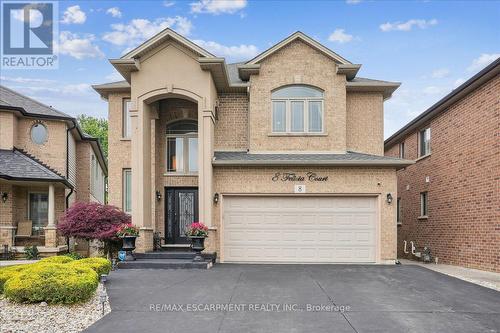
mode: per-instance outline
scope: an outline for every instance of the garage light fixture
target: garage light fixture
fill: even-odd
[[[213,200],[215,205],[216,204],[219,202],[219,193],[215,193],[214,196]]]
[[[156,197],[157,201],[160,201],[162,196],[160,191],[156,191]]]
[[[390,192],[389,194],[388,192],[386,200],[388,204],[391,204],[393,200],[393,198]]]

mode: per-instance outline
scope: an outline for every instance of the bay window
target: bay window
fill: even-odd
[[[280,88],[272,92],[272,133],[323,133],[323,91],[306,85],[293,85]]]
[[[175,173],[190,174],[198,172],[198,144],[197,123],[193,121],[178,121],[167,126],[166,150],[166,173]]]

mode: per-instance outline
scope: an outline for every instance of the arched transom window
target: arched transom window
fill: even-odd
[[[166,154],[167,158],[166,165],[167,163],[167,173],[198,173],[198,143],[197,122],[193,121],[187,121],[183,120],[168,124],[166,130],[166,142],[167,150]]]
[[[271,96],[272,100],[272,133],[319,133],[323,132],[323,91],[313,87],[305,85],[293,85],[277,89],[273,91]]]

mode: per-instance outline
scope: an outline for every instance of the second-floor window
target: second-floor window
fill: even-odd
[[[405,158],[405,144],[406,143],[403,142],[399,143],[399,158]]]
[[[306,85],[292,85],[274,90],[271,95],[272,101],[272,133],[319,133],[323,132],[324,115],[323,114],[323,91]]]
[[[130,213],[132,210],[132,180],[131,169],[123,169],[123,211]]]
[[[197,122],[193,121],[179,121],[168,125],[166,130],[167,140],[166,144],[167,148],[166,154],[167,158],[166,165],[167,163],[167,173],[182,173],[186,174],[198,172],[198,143]]]
[[[125,99],[123,100],[122,111],[122,137],[125,138],[130,138],[131,136],[131,125],[130,114],[131,100],[129,99]]]
[[[430,154],[431,152],[431,132],[430,128],[425,128],[419,132],[419,157],[422,157]]]

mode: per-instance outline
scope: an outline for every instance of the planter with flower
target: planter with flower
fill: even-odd
[[[191,247],[196,253],[193,261],[197,262],[204,260],[200,253],[205,249],[204,243],[206,237],[208,237],[208,227],[203,224],[204,223],[198,222],[193,222],[187,229],[185,234],[191,241]]]
[[[116,231],[116,236],[122,239],[122,251],[125,251],[126,255],[124,259],[126,261],[136,260],[132,252],[135,250],[135,245],[136,239],[139,235],[139,229],[135,226],[131,224],[124,224],[118,228],[117,233]]]

